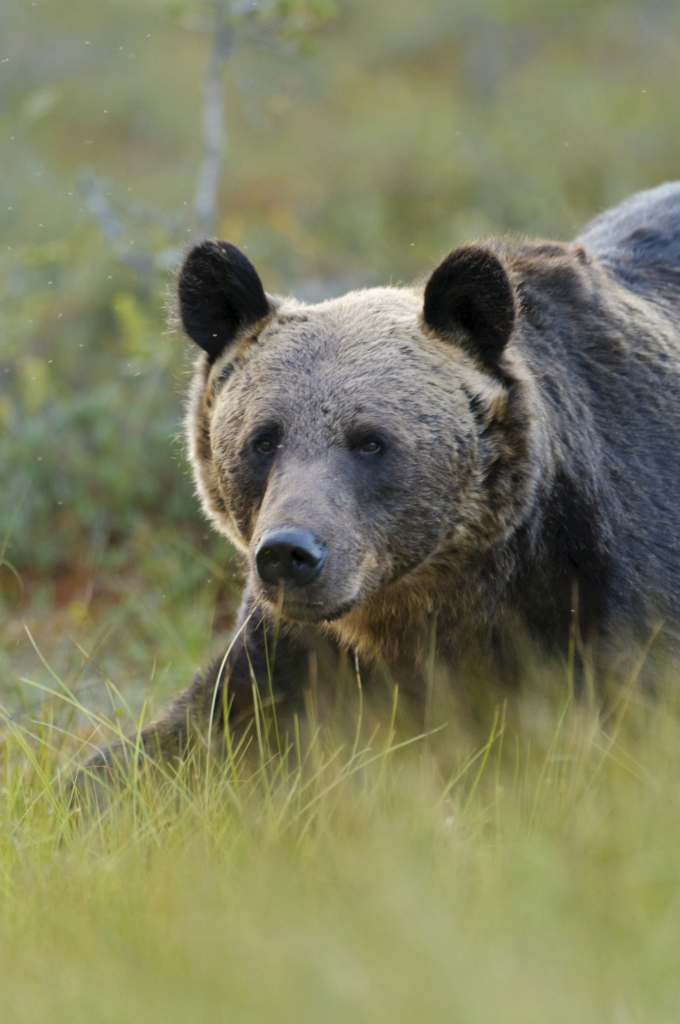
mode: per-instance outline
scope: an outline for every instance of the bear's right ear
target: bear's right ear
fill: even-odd
[[[220,241],[206,241],[191,249],[180,270],[178,281],[179,310],[184,331],[196,343],[207,352],[212,362],[218,358],[240,330],[270,315],[271,308],[256,270],[244,254],[232,244]]]
[[[513,330],[516,313],[514,291],[502,262],[490,249],[475,245],[465,245],[451,252],[433,272],[425,288],[423,314],[425,325],[438,335],[454,336],[465,350],[492,371],[498,371],[498,362]]]

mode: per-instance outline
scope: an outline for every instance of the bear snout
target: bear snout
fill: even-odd
[[[300,587],[308,585],[319,575],[327,556],[327,546],[323,543],[318,541],[310,531],[297,528],[281,528],[267,531],[261,539],[255,555],[255,561],[258,573],[263,582],[276,586],[282,582],[289,587]]]

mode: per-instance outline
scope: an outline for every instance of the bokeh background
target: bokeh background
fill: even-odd
[[[181,437],[182,398],[190,365],[189,344],[165,327],[167,297],[181,252],[198,236],[194,200],[203,153],[203,78],[215,36],[210,5],[149,0],[2,0],[0,21],[0,702],[28,722],[38,697],[30,684],[57,672],[92,707],[106,700],[106,680],[113,682],[136,715],[145,700],[155,708],[219,650],[232,624],[240,582],[228,543],[210,534],[196,506]],[[589,217],[628,194],[680,176],[680,13],[675,0],[636,3],[575,0],[343,0],[332,3],[238,3],[233,44],[223,75],[225,147],[214,232],[245,248],[268,288],[316,300],[362,285],[412,281],[461,240],[507,232],[570,238]]]

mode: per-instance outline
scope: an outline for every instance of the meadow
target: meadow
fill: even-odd
[[[62,705],[85,715],[71,687],[54,675],[39,721],[8,724],[4,737],[0,838],[0,1007],[4,1021],[225,1020],[540,1022],[669,1022],[677,1020],[680,808],[680,711],[676,676],[653,696],[643,694],[634,673],[606,711],[569,695],[568,678],[534,681],[522,698],[497,709],[486,742],[476,744],[449,720],[416,737],[394,716],[376,716],[355,697],[350,702],[354,732],[315,720],[285,736],[262,718],[222,757],[191,756],[181,766],[148,772],[142,767],[98,804],[69,798],[74,741]],[[116,715],[95,714],[90,723],[117,732]]]
[[[242,581],[235,553],[200,520],[181,437],[182,400],[192,353],[165,322],[173,269],[197,230],[192,206],[201,156],[202,78],[211,41],[209,3],[124,0],[8,0],[0,13],[0,698],[0,1015],[2,1021],[420,1021],[633,1024],[676,1022],[680,998],[680,673],[674,665],[649,667],[644,650],[614,688],[601,679],[575,697],[571,651],[549,667],[529,664],[518,693],[468,695],[438,680],[425,730],[407,721],[397,693],[373,706],[355,678],[334,713],[309,699],[309,718],[284,732],[264,714],[228,752],[201,750],[173,769],[140,770],[99,804],[71,800],[70,773],[98,743],[117,734],[134,735],[229,640]],[[215,233],[247,249],[269,288],[316,300],[361,285],[413,280],[459,241],[507,232],[570,238],[589,217],[633,192],[680,176],[677,110],[680,22],[676,4],[569,0],[341,1],[334,5],[287,5],[305,16],[277,35],[242,30],[224,71],[226,141]]]

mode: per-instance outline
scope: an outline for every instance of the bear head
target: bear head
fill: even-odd
[[[530,383],[512,341],[519,329],[515,290],[501,254],[489,247],[469,245],[455,250],[434,270],[424,288],[371,288],[312,305],[266,294],[256,270],[242,252],[226,242],[206,241],[189,252],[178,277],[179,312],[184,330],[200,348],[189,401],[187,427],[197,488],[206,515],[247,557],[250,592],[259,603],[299,622],[334,621],[439,564],[462,561],[506,537],[524,517],[535,481]]]

